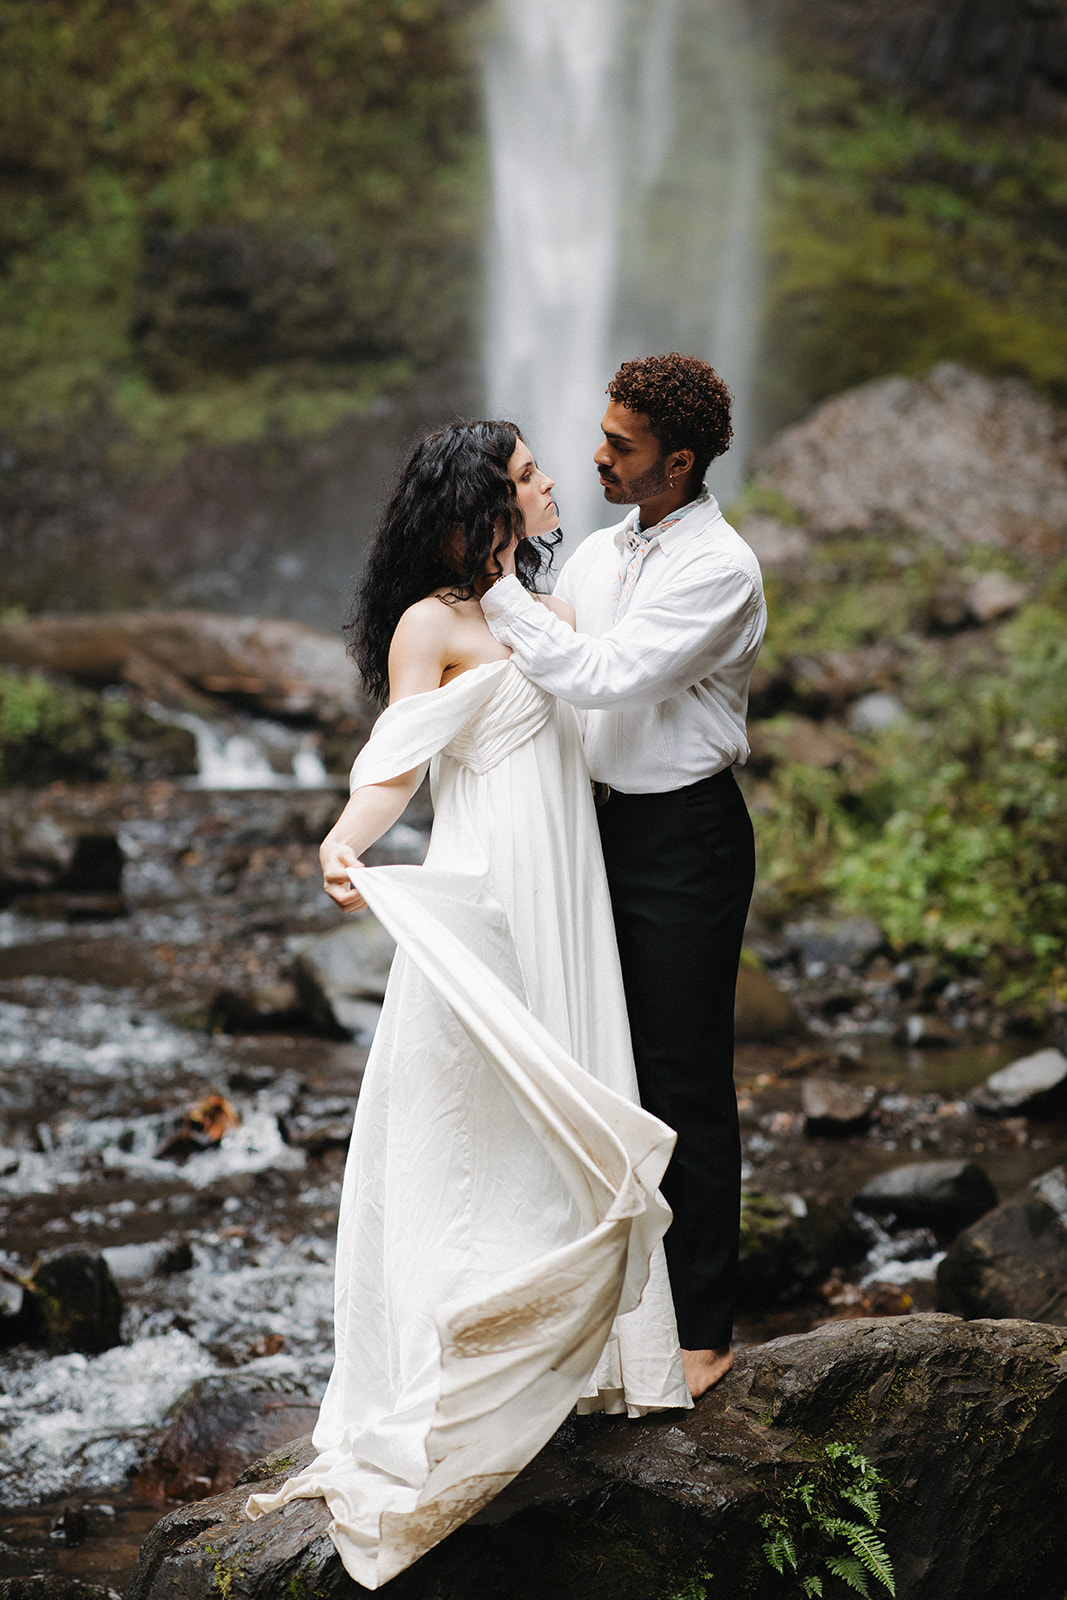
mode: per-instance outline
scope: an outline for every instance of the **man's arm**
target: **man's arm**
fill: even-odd
[[[582,708],[658,703],[703,679],[716,665],[738,658],[759,642],[758,623],[763,611],[758,587],[747,573],[725,565],[710,575],[706,570],[661,590],[654,600],[628,612],[613,628],[599,638],[572,632],[510,577],[499,580],[485,595],[481,604],[494,637],[511,647],[517,664],[532,680],[560,698]]]

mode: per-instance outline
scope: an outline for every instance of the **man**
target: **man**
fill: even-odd
[[[608,504],[637,506],[623,522],[590,535],[564,567],[555,592],[576,610],[577,633],[507,576],[494,584],[481,602],[490,628],[532,680],[586,712],[585,748],[595,786],[642,1103],[679,1133],[662,1190],[676,1216],[665,1242],[688,1386],[696,1399],[730,1370],[740,1195],[740,1146],[733,1080],[733,1009],[739,953],[755,873],[751,823],[730,769],[750,753],[745,732],[749,677],[764,634],[766,616],[759,567],[750,549],[725,521],[702,481],[710,461],[725,451],[732,435],[729,391],[708,364],[675,353],[624,363],[610,385],[596,462]]]

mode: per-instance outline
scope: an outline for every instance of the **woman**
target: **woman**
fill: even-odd
[[[370,1589],[385,1583],[496,1494],[544,1444],[572,1408],[644,1411],[689,1404],[660,1242],[670,1215],[656,1191],[674,1139],[671,1131],[639,1109],[608,896],[575,713],[523,677],[485,626],[477,596],[504,571],[532,585],[558,521],[549,480],[512,424],[480,421],[443,428],[416,448],[387,507],[360,594],[353,651],[371,691],[390,700],[352,771],[352,797],[320,849],[326,889],[346,911],[370,905],[399,944],[357,1109],[339,1219],[335,1365],[314,1436],[318,1459],[276,1494],[251,1496],[248,1515],[260,1515],[296,1497],[325,1496],[333,1515],[331,1535],[349,1574]],[[432,758],[435,821],[425,866],[364,869],[359,855],[399,817]]]

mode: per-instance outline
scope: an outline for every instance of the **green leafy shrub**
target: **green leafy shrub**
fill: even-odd
[[[950,647],[912,637],[904,656],[900,691],[909,714],[906,724],[853,740],[853,751],[830,770],[789,762],[774,771],[756,817],[765,901],[785,912],[819,900],[875,917],[895,949],[924,951],[946,966],[982,972],[1006,1002],[1025,1004],[1040,1014],[1050,1002],[1067,1000],[1067,578],[1067,567],[1053,574],[1043,595],[989,635],[962,636]],[[792,649],[805,628],[803,601],[784,626]],[[812,624],[808,638],[825,639]]]
[[[871,1578],[891,1595],[896,1595],[892,1565],[880,1536],[879,1524],[881,1513],[878,1491],[885,1481],[869,1460],[847,1443],[829,1442],[819,1463],[776,1491],[774,1507],[759,1518],[768,1536],[762,1547],[767,1563],[782,1577],[795,1577],[805,1597],[821,1597],[824,1592],[823,1576],[816,1570],[817,1566],[869,1600]]]
[[[195,738],[185,730],[160,722],[119,695],[97,694],[32,673],[25,674],[0,670],[0,787],[21,784],[36,786],[56,781],[79,782],[188,775],[197,772]]]

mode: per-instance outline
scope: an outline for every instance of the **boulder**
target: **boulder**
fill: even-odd
[[[805,1122],[805,1132],[811,1136],[843,1137],[864,1130],[869,1123],[875,1094],[874,1088],[834,1079],[811,1078],[804,1081],[801,1087],[801,1099]]]
[[[851,731],[861,734],[881,733],[906,718],[907,714],[902,702],[896,696],[885,691],[874,691],[859,698],[849,709],[847,721]]]
[[[831,1271],[863,1256],[866,1242],[848,1206],[839,1201],[806,1199],[798,1195],[745,1191],[742,1196],[738,1290],[739,1304],[745,1309],[764,1309],[792,1301],[815,1283],[825,1278]]]
[[[305,1395],[285,1395],[267,1379],[226,1376],[198,1380],[180,1404],[167,1431],[139,1471],[135,1492],[154,1503],[195,1500],[230,1489],[244,1470],[259,1457],[277,1449],[293,1437],[314,1427],[319,1407]]]
[[[978,1220],[956,1238],[938,1269],[938,1308],[965,1317],[1025,1317],[1067,1324],[1067,1169],[1061,1166],[1046,1172],[1017,1194]]]
[[[739,526],[738,531],[753,551],[763,569],[790,568],[802,564],[810,552],[810,539],[803,529],[764,512],[754,512],[744,517]]]
[[[806,969],[836,965],[857,968],[862,966],[885,945],[885,939],[881,929],[872,918],[861,916],[813,917],[786,924],[783,930],[783,938],[789,953],[799,958]]]
[[[923,378],[883,377],[832,398],[774,440],[757,460],[757,482],[782,494],[814,527],[831,534],[901,525],[940,537],[949,549],[961,551],[975,545],[999,545],[1046,561],[1067,553],[1067,455],[1063,414],[1020,380],[986,378],[953,363],[943,363]]]
[[[915,1013],[906,1017],[896,1032],[898,1041],[911,1049],[937,1049],[958,1047],[962,1041],[960,1033],[947,1019],[935,1013]]]
[[[1067,1488],[1067,1459],[1061,1443],[1067,1420],[1067,1368],[1060,1330],[1018,1322],[965,1322],[934,1314],[835,1322],[813,1332],[741,1350],[733,1372],[693,1410],[630,1423],[626,1418],[572,1418],[522,1474],[486,1508],[388,1586],[398,1600],[656,1600],[703,1592],[746,1600],[780,1600],[784,1588],[765,1563],[760,1514],[775,1505],[781,1485],[810,1474],[825,1442],[847,1440],[872,1460],[887,1479],[881,1521],[900,1596],[913,1600],[1046,1600],[1060,1594],[1067,1563],[1067,1530],[1060,1507]],[[215,1600],[219,1593],[273,1600],[313,1594],[321,1600],[349,1600],[362,1591],[348,1579],[328,1538],[329,1513],[321,1500],[298,1501],[251,1524],[241,1514],[250,1487],[271,1488],[310,1460],[310,1440],[301,1440],[252,1467],[228,1494],[174,1511],[151,1530],[126,1591],[125,1600]]]
[[[0,1579],[0,1600],[117,1600],[116,1591],[110,1587],[106,1588],[61,1573],[50,1573],[31,1576]]]
[[[298,952],[293,975],[301,1004],[313,1026],[328,1037],[352,1038],[373,1033],[395,951],[395,943],[375,917],[353,917],[331,932],[310,938]]]
[[[785,1038],[803,1036],[807,1030],[806,1025],[791,1000],[760,967],[750,965],[745,962],[739,969],[735,998],[735,1038],[743,1042],[772,1042]]]
[[[53,1353],[80,1352],[87,1354],[99,1354],[119,1344],[122,1298],[102,1254],[76,1249],[48,1253],[38,1258],[26,1286],[29,1292],[27,1311],[32,1318],[33,1326],[28,1342],[44,1344]]]
[[[944,1237],[955,1235],[991,1210],[997,1203],[996,1191],[984,1170],[973,1161],[942,1159],[910,1163],[895,1167],[872,1178],[854,1198],[854,1205],[863,1212],[882,1218],[892,1215],[903,1227],[925,1227]]]
[[[996,1115],[1008,1116],[1053,1117],[1067,1112],[1067,1056],[1054,1047],[1049,1047],[1016,1061],[992,1074],[971,1098],[978,1109]]]
[[[829,723],[819,723],[808,717],[797,715],[782,715],[766,721],[754,723],[750,729],[751,761],[754,770],[763,770],[771,766],[786,763],[800,763],[822,769],[834,769],[855,751],[855,742],[842,730]]]
[[[971,616],[981,625],[997,620],[1014,612],[1030,597],[1030,588],[1014,579],[1004,572],[994,570],[982,574],[970,586],[966,594],[966,605]]]
[[[191,1270],[194,1264],[192,1248],[187,1238],[163,1238],[138,1243],[134,1242],[105,1248],[101,1253],[116,1284],[142,1284],[156,1277],[169,1276]]]
[[[189,702],[190,691],[201,696],[224,695],[249,704],[270,715],[318,717],[328,721],[361,709],[364,729],[372,717],[358,687],[355,669],[340,638],[305,624],[281,619],[184,610],[38,616],[0,623],[0,663],[58,673],[95,684],[131,682],[163,702],[187,709],[201,707],[204,700]]]

